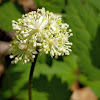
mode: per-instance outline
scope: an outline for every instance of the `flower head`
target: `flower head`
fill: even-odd
[[[56,58],[65,54],[65,55],[69,55],[69,52],[72,50],[70,49],[72,44],[73,43],[69,42],[68,38],[74,34],[71,33],[71,29],[69,29],[69,25],[65,23],[62,23],[62,20],[61,15],[57,15],[52,13],[53,12],[45,11],[45,8],[41,8],[43,9],[37,9],[37,13],[36,11],[29,12],[28,14],[23,15],[21,19],[18,19],[18,21],[12,21],[12,24],[13,28],[16,32],[16,34],[13,40],[10,44],[11,49],[10,50],[11,53],[10,58],[15,58],[13,62],[12,60],[12,63],[16,63],[20,60],[22,60],[24,64],[31,60],[32,61],[34,61],[35,56],[39,51],[42,55],[43,53],[47,54],[50,53],[51,57],[55,57]]]

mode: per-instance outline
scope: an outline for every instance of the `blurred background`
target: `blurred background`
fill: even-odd
[[[33,86],[32,90],[33,100],[100,100],[100,0],[0,0],[0,100],[28,100],[28,83],[29,73],[31,65],[31,62],[27,64],[24,64],[24,65],[20,63],[11,65],[11,61],[9,58],[8,52],[9,48],[9,44],[12,39],[15,33],[12,29],[12,25],[11,21],[16,20],[22,16],[22,15],[31,11],[35,11],[38,8],[40,8],[45,7],[47,11],[48,10],[56,14],[61,14],[63,18],[63,22],[68,23],[73,32],[74,37],[70,37],[70,41],[73,42],[72,50],[71,55],[62,57],[60,57],[57,59],[52,59],[49,55],[45,55],[39,56],[36,65],[34,75]]]

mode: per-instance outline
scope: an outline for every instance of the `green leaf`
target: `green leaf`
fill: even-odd
[[[86,0],[98,11],[100,11],[100,0]]]
[[[40,8],[45,7],[46,9],[47,10],[48,10],[55,13],[59,13],[63,11],[65,4],[65,0],[49,0],[51,1],[45,0],[34,0],[34,1],[38,6]]]
[[[54,60],[54,64],[50,67],[46,64],[42,62],[38,61],[36,65],[34,74],[33,83],[33,92],[32,90],[33,98],[35,98],[37,100],[61,100],[62,97],[62,100],[65,100],[71,96],[69,95],[66,96],[66,92],[68,94],[70,94],[70,91],[68,90],[68,86],[66,82],[67,81],[71,84],[74,82],[72,81],[76,79],[75,78],[72,72],[77,69],[77,65],[73,66],[73,69],[69,67],[65,67],[68,66],[69,66],[73,63],[74,65],[74,59],[76,59],[76,57],[73,57],[71,56],[67,66],[65,63]],[[29,72],[31,65],[31,63],[25,64],[26,65],[21,65],[21,63],[16,64],[18,65],[11,65],[7,75],[9,75],[9,77],[11,84],[10,84],[13,89],[13,92],[16,97],[17,95],[17,98],[25,100],[28,100],[28,84]],[[8,84],[5,88],[5,85],[7,83],[5,82],[4,81],[3,88],[3,96],[4,94],[5,98],[9,98],[11,96],[11,92]],[[5,81],[6,81],[7,81],[7,78],[5,76]],[[71,59],[72,61],[71,63],[70,61]],[[66,58],[65,60],[67,60]],[[70,79],[72,80],[69,80]]]
[[[6,32],[12,31],[12,20],[16,20],[21,17],[22,13],[17,9],[19,8],[16,8],[15,4],[13,2],[9,1],[8,2],[4,2],[4,3],[0,5],[0,28],[5,31],[8,31]]]
[[[67,16],[64,16],[64,20],[68,23],[73,31],[74,36],[69,40],[73,42],[73,48],[72,46],[73,53],[77,55],[78,57],[78,62],[76,62],[78,65],[78,67],[81,71],[81,77],[78,79],[84,84],[88,84],[94,91],[97,96],[100,97],[99,91],[100,89],[99,84],[100,78],[100,70],[99,68],[98,70],[96,65],[99,65],[99,61],[96,59],[95,60],[93,59],[94,55],[93,55],[94,53],[96,58],[97,57],[99,53],[100,52],[95,52],[99,50],[100,46],[97,44],[100,42],[98,38],[95,43],[95,38],[99,36],[98,33],[98,28],[100,23],[97,15],[98,15],[96,11],[95,11],[93,6],[89,3],[85,1],[85,3],[84,3],[80,0],[69,0],[68,5],[66,7]],[[92,60],[93,61],[94,61],[97,60],[96,64],[93,64]],[[95,85],[95,84],[96,80],[98,84],[98,85]],[[95,1],[97,2],[99,0]],[[96,46],[96,48],[93,47]],[[95,86],[95,88],[94,90],[94,86]],[[94,0],[90,1],[91,2]],[[91,50],[92,48],[92,52]],[[99,5],[99,2],[98,3]],[[93,81],[95,82],[92,82]]]

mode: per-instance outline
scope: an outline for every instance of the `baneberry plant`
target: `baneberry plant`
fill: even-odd
[[[16,64],[17,62],[21,60],[23,62],[21,63],[26,63],[30,61],[32,61],[32,64],[30,72],[29,81],[29,100],[32,100],[32,91],[31,93],[32,78],[35,65],[37,59],[38,53],[43,54],[50,54],[52,58],[53,57],[57,58],[58,56],[69,55],[71,50],[71,47],[72,43],[68,40],[70,36],[74,35],[70,32],[73,30],[69,29],[69,25],[65,23],[62,23],[62,19],[61,15],[57,15],[52,13],[53,12],[45,11],[45,8],[41,8],[43,9],[37,9],[37,13],[36,11],[29,12],[28,14],[23,15],[21,19],[17,19],[19,20],[17,22],[13,20],[12,23],[13,28],[16,32],[16,34],[12,41],[11,40],[10,47],[10,54],[11,52],[10,58],[14,58],[15,59],[11,62]]]

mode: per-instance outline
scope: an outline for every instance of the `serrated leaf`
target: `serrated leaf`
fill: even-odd
[[[92,58],[93,56],[91,57],[90,51],[92,47],[92,45],[93,42],[90,41],[94,41],[94,40],[97,34],[98,26],[99,28],[99,23],[98,19],[97,12],[96,13],[94,9],[93,11],[93,6],[89,3],[86,2],[86,0],[84,4],[81,0],[69,0],[68,5],[66,8],[67,13],[67,17],[65,19],[65,15],[64,17],[65,21],[69,23],[71,28],[72,28],[74,35],[72,39],[70,40],[73,41],[73,45],[74,44],[72,48],[73,49],[73,53],[77,55],[79,59],[78,60],[78,68],[81,69],[81,76],[82,74],[83,78],[82,77],[79,78],[82,78],[81,81],[81,83],[83,79],[85,81],[85,85],[89,81],[91,80],[90,84],[87,84],[92,88],[91,84],[94,84],[96,82],[92,83],[93,79],[95,81],[99,81],[100,79],[100,70],[96,68],[96,67],[92,62]],[[100,88],[98,84],[95,88],[96,90],[100,90]],[[100,96],[99,94],[98,96],[98,91],[94,91],[99,98]],[[98,47],[94,49],[96,50],[97,51],[99,47]],[[97,55],[99,55],[95,53],[95,57]],[[94,52],[96,51],[91,51]],[[97,63],[99,63],[98,61]]]

